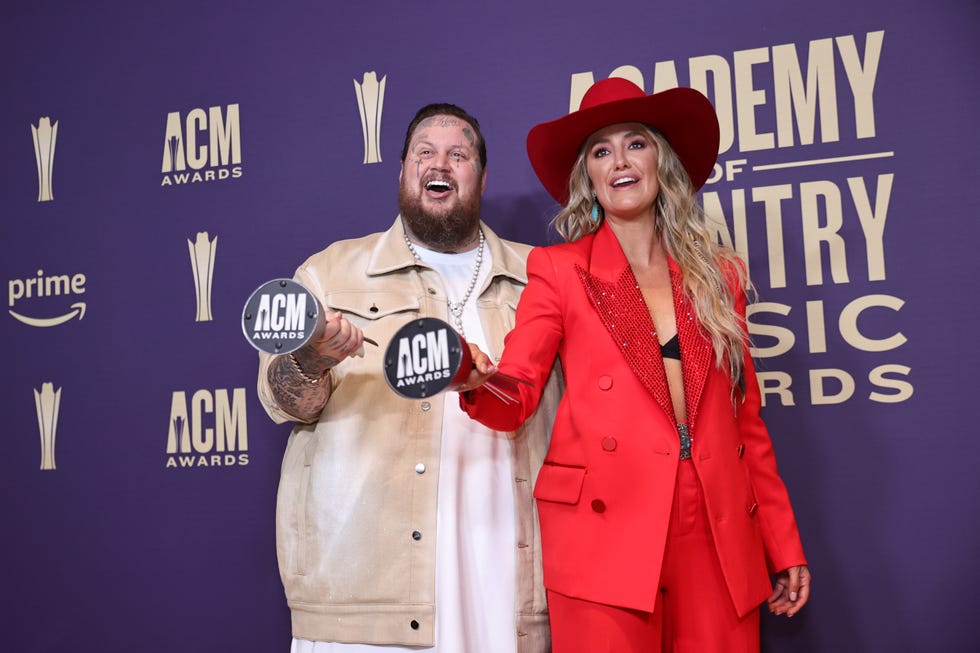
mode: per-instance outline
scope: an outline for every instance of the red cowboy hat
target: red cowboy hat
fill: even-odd
[[[710,101],[698,91],[684,87],[671,89],[647,96],[636,84],[621,78],[610,78],[594,83],[585,94],[579,110],[555,120],[539,124],[531,129],[527,138],[527,151],[532,166],[546,190],[561,204],[567,203],[569,195],[569,177],[581,146],[592,133],[609,125],[628,122],[639,122],[653,127],[665,136],[686,170],[695,189],[700,189],[710,175],[718,154],[720,136],[718,119]]]

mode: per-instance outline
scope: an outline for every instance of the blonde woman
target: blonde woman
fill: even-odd
[[[554,648],[556,652],[759,651],[759,606],[765,601],[773,612],[793,616],[809,599],[810,576],[786,487],[778,474],[770,436],[759,414],[760,395],[745,331],[746,273],[736,254],[713,241],[695,194],[712,171],[719,145],[718,121],[710,102],[694,89],[678,88],[648,96],[626,79],[607,79],[590,87],[578,112],[535,126],[528,135],[528,157],[545,188],[563,207],[554,224],[568,243],[534,250],[528,259],[528,280],[499,367],[474,347],[475,367],[460,401],[471,417],[496,430],[511,431],[533,413],[557,354],[567,381],[547,456],[535,482]],[[506,402],[479,385],[497,370],[520,379],[515,402]]]

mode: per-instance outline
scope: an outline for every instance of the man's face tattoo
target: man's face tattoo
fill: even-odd
[[[406,163],[403,167],[399,192],[399,208],[410,232],[425,245],[440,251],[452,251],[466,246],[475,237],[479,221],[483,179],[474,131],[466,122],[451,116],[434,116],[420,122],[411,140]]]

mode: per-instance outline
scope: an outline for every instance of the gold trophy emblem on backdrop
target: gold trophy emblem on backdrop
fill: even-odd
[[[212,284],[217,237],[210,240],[208,232],[198,232],[195,241],[187,240],[194,279],[196,296],[196,316],[195,321],[209,321],[213,320],[211,308]]]
[[[380,133],[386,77],[383,75],[379,83],[375,71],[364,72],[361,84],[354,80],[355,91],[357,98],[364,141],[364,155],[363,164],[381,163],[380,143]]]
[[[55,390],[52,382],[43,382],[40,391],[34,390],[35,400],[40,434],[41,452],[40,470],[55,470],[55,442],[60,400],[61,388]]]
[[[39,185],[38,202],[49,201],[53,200],[53,190],[52,186],[53,166],[57,134],[58,123],[56,120],[52,125],[49,117],[41,117],[37,126],[31,125],[33,138]]]

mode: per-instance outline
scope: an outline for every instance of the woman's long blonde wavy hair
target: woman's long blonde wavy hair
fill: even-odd
[[[718,243],[708,225],[708,219],[697,199],[689,177],[679,159],[664,137],[654,129],[644,125],[646,131],[658,148],[658,178],[660,190],[655,205],[656,232],[661,237],[666,250],[682,271],[683,289],[693,306],[699,322],[712,343],[717,367],[727,370],[733,386],[744,393],[743,370],[747,334],[745,324],[735,310],[735,292],[753,292],[744,264],[733,250]],[[597,230],[604,219],[601,208],[599,220],[592,220],[591,213],[595,202],[592,185],[586,170],[587,139],[581,149],[571,172],[569,183],[569,200],[551,223],[566,241],[573,241]],[[731,281],[735,281],[736,291],[732,291]]]

